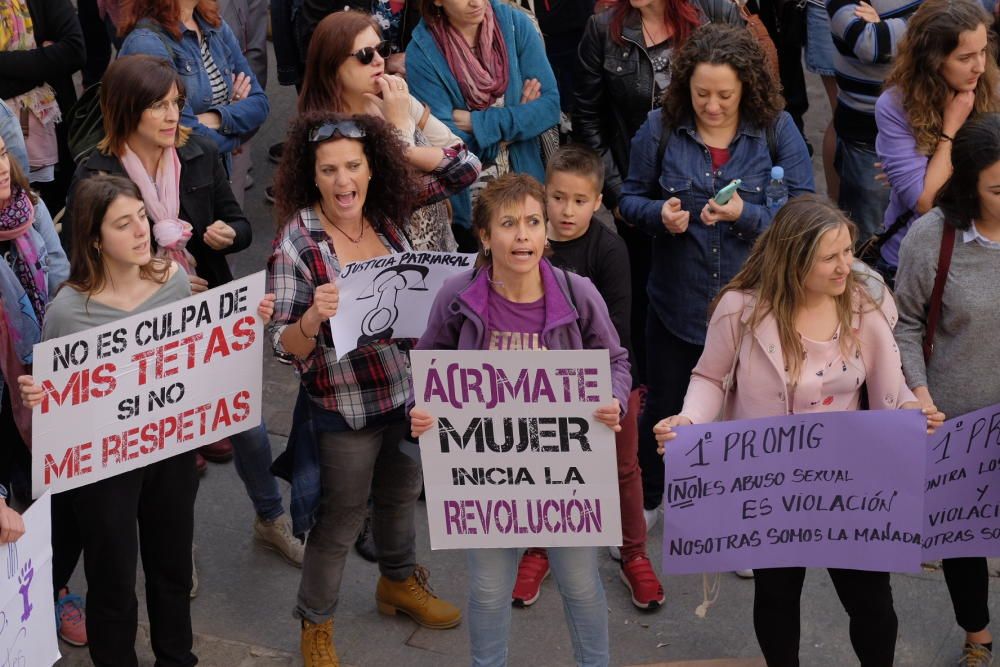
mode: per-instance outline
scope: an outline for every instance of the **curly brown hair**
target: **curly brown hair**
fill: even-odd
[[[727,65],[734,70],[742,85],[742,91],[739,108],[740,118],[755,127],[764,128],[771,126],[777,119],[784,106],[780,82],[774,78],[764,53],[753,36],[745,28],[711,23],[697,29],[674,57],[671,66],[671,81],[662,98],[662,117],[665,128],[675,128],[693,115],[690,81],[697,66],[701,64]]]
[[[993,21],[977,0],[926,0],[909,19],[906,32],[900,43],[893,67],[885,85],[885,89],[895,87],[900,93],[903,108],[906,113],[920,152],[926,155],[934,154],[942,129],[943,112],[951,89],[940,74],[941,65],[958,46],[961,33],[976,30],[983,25],[987,28],[988,42],[985,70],[977,83],[973,114],[1000,111],[1000,96],[998,92],[1000,73],[996,60],[997,49],[995,37],[990,28]]]
[[[363,207],[363,215],[377,230],[386,220],[405,230],[417,198],[419,182],[405,157],[405,146],[394,129],[382,120],[370,115],[348,115],[325,111],[314,111],[299,115],[291,125],[274,182],[276,216],[279,229],[287,224],[300,209],[313,205],[321,198],[316,186],[315,165],[316,148],[321,144],[309,141],[310,130],[324,124],[351,119],[366,132],[361,140],[372,177]]]

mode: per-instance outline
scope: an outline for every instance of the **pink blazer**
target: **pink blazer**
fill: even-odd
[[[835,394],[823,401],[810,401],[821,381],[811,378],[804,379],[796,389],[794,398],[789,396],[784,361],[776,320],[769,313],[752,332],[747,328],[757,299],[751,293],[730,291],[720,301],[708,326],[705,349],[693,371],[681,414],[695,423],[705,423],[717,420],[723,407],[724,393],[735,355],[739,355],[735,373],[735,381],[724,418],[728,420],[746,419],[801,413],[858,409],[860,388]],[[906,385],[901,366],[901,359],[891,331],[899,317],[891,294],[884,289],[880,309],[870,309],[853,317],[852,325],[860,344],[860,354],[850,354],[846,360],[865,380],[871,410],[894,409],[916,398]]]

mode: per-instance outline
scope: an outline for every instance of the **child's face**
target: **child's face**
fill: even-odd
[[[592,216],[601,205],[602,196],[593,178],[582,174],[556,171],[552,173],[546,185],[546,205],[549,224],[549,238],[555,241],[569,241],[580,237],[588,230]]]

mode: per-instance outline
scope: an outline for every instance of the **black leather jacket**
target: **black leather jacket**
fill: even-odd
[[[605,11],[590,17],[579,46],[579,66],[575,82],[575,108],[573,116],[573,132],[575,140],[597,150],[602,157],[605,167],[604,204],[612,210],[617,206],[623,181],[627,174],[631,139],[645,120],[649,111],[660,104],[655,97],[652,63],[645,50],[640,18],[636,10],[627,16],[621,32],[621,43],[609,37],[611,12]],[[706,23],[710,21],[739,25],[743,23],[736,5],[730,0],[696,0]]]

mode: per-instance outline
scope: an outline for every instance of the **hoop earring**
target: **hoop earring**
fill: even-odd
[[[490,254],[490,248],[484,246],[483,251],[484,257],[489,258]]]

